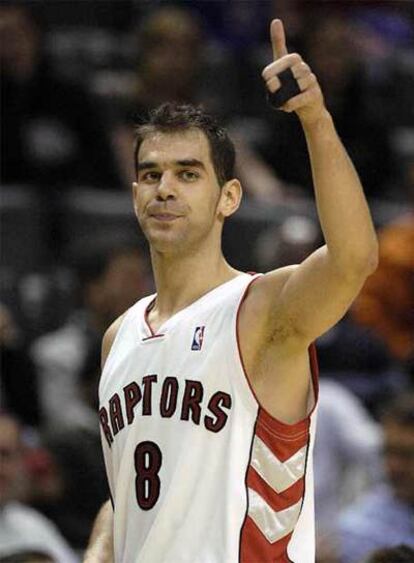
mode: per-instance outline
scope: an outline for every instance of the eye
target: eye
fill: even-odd
[[[159,181],[161,175],[159,172],[153,171],[148,171],[144,173],[143,173],[140,179],[141,182],[150,183],[155,183]]]
[[[180,178],[184,180],[186,182],[194,182],[199,179],[200,175],[196,172],[189,170],[184,170],[180,172]]]

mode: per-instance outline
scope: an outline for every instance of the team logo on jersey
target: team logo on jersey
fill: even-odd
[[[196,327],[195,331],[194,332],[191,350],[196,351],[200,351],[202,347],[203,343],[205,326],[200,326],[202,327]]]

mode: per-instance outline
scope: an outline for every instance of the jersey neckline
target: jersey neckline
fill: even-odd
[[[229,280],[213,288],[185,307],[176,312],[170,317],[159,327],[157,332],[154,332],[148,320],[148,315],[154,306],[157,295],[156,293],[151,296],[149,301],[144,310],[143,315],[143,323],[145,336],[140,340],[146,341],[159,338],[163,336],[177,324],[182,316],[190,310],[199,306],[208,298],[215,294],[219,293],[237,280],[248,277],[250,278],[250,274],[242,272]]]

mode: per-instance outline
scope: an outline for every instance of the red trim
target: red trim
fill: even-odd
[[[243,546],[245,534],[244,533],[245,524],[248,518],[249,504],[248,480],[248,476],[250,469],[250,465],[252,457],[253,450],[254,444],[254,438],[256,434],[256,429],[258,418],[257,414],[253,429],[253,433],[251,439],[250,448],[247,467],[246,468],[244,481],[246,504],[246,509],[245,514],[242,525],[240,529],[239,542],[239,554],[241,554]],[[241,559],[239,559],[239,563],[241,563]]]
[[[244,527],[243,534],[243,539],[241,549],[240,563],[289,563],[290,560],[287,553],[287,549],[292,533],[289,534],[273,544],[269,543],[257,527],[251,518],[247,517]]]
[[[163,333],[161,334],[153,334],[153,335],[148,337],[142,338],[142,342],[143,342],[156,339],[159,338],[163,337],[166,335]]]
[[[158,335],[153,331],[148,319],[149,312],[151,311],[155,304],[156,298],[155,296],[147,306],[144,312],[144,322],[146,325],[151,335],[152,336],[141,339],[143,340],[147,340],[151,338],[159,336],[164,336],[162,335]]]
[[[267,424],[263,417],[267,414],[261,409],[260,410],[258,416],[258,423],[256,429],[256,434],[277,457],[280,461],[284,462],[295,454],[295,453],[308,444],[309,428],[309,424],[307,424],[305,430],[288,435],[275,432],[273,428]]]
[[[239,317],[242,305],[247,296],[249,290],[251,286],[259,277],[255,277],[248,285],[245,290],[239,303],[236,318],[236,340],[239,357],[243,372],[252,394],[260,408],[261,421],[277,432],[281,432],[285,435],[292,435],[302,431],[307,432],[309,428],[310,417],[317,405],[319,392],[318,377],[319,370],[318,369],[316,349],[314,342],[308,348],[309,354],[311,374],[314,398],[314,403],[310,412],[301,420],[293,424],[284,423],[269,413],[261,404],[251,384],[244,362],[240,347],[239,328]]]
[[[269,485],[264,480],[251,465],[248,472],[248,487],[252,489],[275,511],[280,511],[286,509],[299,502],[304,497],[305,481],[305,476],[302,477],[288,488],[280,493],[278,493]]]

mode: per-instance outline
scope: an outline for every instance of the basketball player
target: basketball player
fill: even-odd
[[[226,134],[199,110],[187,106],[163,105],[155,111],[149,122],[138,128],[136,151],[137,178],[133,186],[135,214],[149,242],[157,293],[139,301],[109,328],[103,340],[103,371],[100,386],[100,421],[111,499],[99,515],[86,557],[87,562],[114,560],[118,563],[252,563],[282,562],[309,563],[315,561],[311,461],[317,397],[317,371],[312,342],[342,317],[377,263],[377,243],[374,228],[358,177],[336,133],[315,76],[299,55],[287,53],[282,22],[275,20],[270,24],[274,59],[262,72],[269,92],[280,90],[282,72],[290,68],[301,91],[283,104],[282,111],[298,113],[308,143],[319,215],[326,243],[301,263],[259,275],[249,275],[233,269],[224,259],[221,249],[222,222],[239,208],[242,186],[233,176],[234,149]]]

